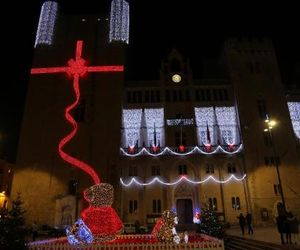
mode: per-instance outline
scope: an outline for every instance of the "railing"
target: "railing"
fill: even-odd
[[[199,249],[204,250],[224,250],[224,241],[216,239],[205,235],[201,236],[202,241],[176,244],[170,244],[162,243],[154,242],[156,243],[147,242],[139,243],[135,243],[129,242],[132,240],[139,238],[148,239],[152,237],[149,235],[122,235],[117,238],[119,240],[130,240],[126,243],[113,243],[115,242],[103,244],[98,243],[87,245],[76,246],[72,246],[67,242],[65,238],[55,240],[35,242],[29,244],[28,246],[29,250],[70,250],[77,249],[100,250],[195,250]]]

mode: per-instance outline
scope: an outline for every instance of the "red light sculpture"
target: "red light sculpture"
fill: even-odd
[[[82,170],[88,174],[96,185],[95,185],[84,191],[86,200],[90,203],[90,207],[84,210],[82,214],[84,221],[86,221],[92,232],[99,240],[104,240],[113,239],[118,232],[122,229],[122,223],[116,212],[115,212],[111,206],[113,198],[113,187],[109,184],[99,182],[101,182],[99,177],[95,170],[88,164],[64,152],[63,147],[76,135],[78,124],[70,113],[77,105],[80,99],[79,79],[84,76],[87,72],[121,72],[125,69],[122,65],[110,66],[86,66],[86,61],[81,57],[83,41],[77,41],[75,60],[71,58],[68,62],[68,66],[62,67],[32,68],[30,74],[66,73],[73,78],[73,88],[75,95],[75,101],[65,108],[65,118],[73,127],[72,131],[59,141],[58,150],[59,154],[63,160]],[[94,200],[99,200],[104,201],[105,205],[101,203],[100,205]],[[86,193],[89,193],[89,199],[86,198]],[[101,199],[97,196],[105,194]],[[106,222],[107,218],[109,218],[109,223]],[[107,190],[110,191],[106,194]]]

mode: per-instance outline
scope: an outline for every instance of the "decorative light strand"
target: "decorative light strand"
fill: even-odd
[[[139,152],[131,154],[127,153],[123,148],[120,148],[120,152],[124,155],[130,157],[137,157],[142,155],[157,156],[165,155],[169,154],[179,156],[186,156],[192,154],[198,153],[201,154],[210,155],[218,153],[223,153],[231,155],[234,154],[241,152],[243,146],[241,143],[235,150],[231,151],[227,151],[221,146],[220,145],[215,148],[215,150],[210,150],[212,151],[207,152],[201,149],[197,146],[193,147],[194,148],[189,151],[184,153],[179,153],[173,150],[168,147],[165,147],[164,149],[157,153],[153,153],[146,148],[144,146]]]
[[[110,42],[115,41],[120,41],[124,42],[129,43],[129,4],[124,0],[113,0],[111,3],[110,27],[109,40]]]
[[[157,182],[163,185],[170,186],[176,185],[183,181],[196,185],[205,183],[211,180],[212,181],[213,181],[216,183],[223,184],[227,183],[232,180],[238,181],[242,181],[246,178],[246,174],[245,174],[240,178],[239,178],[232,174],[231,176],[224,180],[218,180],[211,175],[204,179],[205,180],[195,181],[191,180],[185,176],[180,177],[177,181],[171,182],[166,182],[162,180],[162,179],[158,177],[154,177],[151,181],[147,182],[144,183],[139,181],[134,177],[132,177],[130,181],[126,183],[124,182],[122,178],[120,178],[120,182],[123,186],[128,187],[135,184],[142,186],[148,186],[153,184]]]
[[[164,147],[165,143],[164,132],[164,111],[163,107],[158,109],[145,109],[144,112],[147,130],[147,138],[146,145],[151,146],[157,146]]]
[[[298,139],[300,139],[300,102],[288,102],[288,106],[290,115],[293,128],[294,132]]]
[[[190,119],[167,119],[166,122],[168,126],[180,126],[178,125],[186,126],[193,125],[194,123],[194,119],[192,118]]]
[[[123,147],[130,147],[141,146],[141,139],[140,141],[141,132],[142,112],[143,114],[142,109],[123,109],[123,125],[124,129],[123,136],[123,141],[122,143]]]
[[[42,5],[36,36],[35,43],[34,47],[37,47],[37,45],[42,44],[52,45],[54,33],[54,30],[56,19],[57,14],[58,6],[57,2],[53,1],[47,1]]]
[[[97,173],[91,166],[84,162],[70,155],[63,150],[64,146],[76,135],[77,131],[77,124],[74,118],[70,113],[75,107],[78,103],[80,98],[79,79],[84,76],[88,72],[120,72],[124,70],[123,65],[103,66],[94,66],[90,67],[85,65],[86,61],[82,57],[82,53],[83,41],[79,40],[76,45],[76,49],[75,60],[71,58],[68,62],[68,66],[60,67],[36,68],[31,69],[31,74],[36,74],[59,73],[66,73],[73,78],[73,90],[75,94],[75,101],[65,108],[65,117],[69,123],[71,123],[73,128],[71,132],[62,139],[59,143],[58,150],[60,155],[63,160],[80,169],[87,173],[93,180],[95,184],[100,183],[100,179]]]

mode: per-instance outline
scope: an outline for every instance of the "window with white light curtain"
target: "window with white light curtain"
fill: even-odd
[[[294,132],[298,139],[300,139],[300,102],[288,102],[288,106],[291,120]]]
[[[141,147],[150,147],[154,146],[165,147],[165,138],[164,115],[164,108],[159,108],[157,109],[144,109],[144,111],[141,109],[123,109],[123,115],[122,119],[123,123],[122,138],[122,147],[132,147],[136,146]]]

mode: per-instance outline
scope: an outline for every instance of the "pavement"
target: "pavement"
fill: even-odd
[[[246,238],[251,239],[277,244],[281,244],[280,235],[277,230],[277,226],[259,227],[255,227],[253,228],[254,232],[254,234],[248,234],[247,228],[245,228],[245,235],[242,235],[240,228],[241,227],[235,226],[233,226],[225,231],[229,235],[237,236]],[[292,244],[294,248],[300,249],[300,235],[293,235],[292,233]]]

